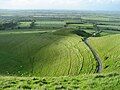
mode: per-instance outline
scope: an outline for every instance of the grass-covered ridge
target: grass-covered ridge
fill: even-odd
[[[13,31],[6,33],[8,32],[1,32],[0,37],[0,62],[1,60],[0,67],[0,71],[1,75],[12,75],[17,76],[15,75],[22,76],[43,76],[41,77],[50,76],[68,76],[66,75],[72,76],[82,74],[87,74],[94,73],[96,72],[97,64],[96,60],[94,59],[93,55],[90,50],[81,39],[84,38],[76,34],[76,31],[76,30],[68,28],[63,28],[65,29],[52,30],[43,32],[41,31],[25,31],[17,32],[17,33]],[[89,42],[94,49],[96,50],[99,55],[101,59],[103,64],[103,68],[102,72],[106,72],[119,71],[119,49],[118,47],[120,46],[119,42],[119,34],[115,35],[110,35],[98,37],[90,37]],[[111,48],[113,48],[111,53]],[[81,33],[82,32],[77,32],[77,33]],[[104,56],[102,58],[101,54],[102,55]],[[114,57],[110,56],[113,55]],[[109,52],[109,53],[106,52],[110,51]],[[108,45],[109,42],[109,47]],[[103,50],[101,51],[98,50]]]
[[[96,62],[94,59],[92,54],[89,49],[82,41],[81,37],[75,34],[72,34],[71,31],[73,29],[63,29],[55,32],[48,32],[40,33],[42,32],[34,33],[23,33],[17,34],[12,32],[12,34],[0,34],[0,68],[1,66],[0,71],[1,75],[19,75],[23,76],[27,75],[43,76],[56,76],[77,75],[87,73],[94,73],[96,69]],[[87,64],[87,68],[86,66]]]

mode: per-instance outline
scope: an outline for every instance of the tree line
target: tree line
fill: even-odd
[[[20,22],[22,21],[10,21],[8,22],[0,23],[0,30],[5,30],[18,29],[24,29],[20,27]],[[31,22],[29,27],[26,28],[31,28],[31,29],[35,27],[35,22],[37,21],[33,20],[31,21],[29,22]],[[25,27],[24,26],[24,28],[25,28]]]

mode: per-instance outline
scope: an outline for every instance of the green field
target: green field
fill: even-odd
[[[38,77],[4,77],[0,76],[0,83],[1,87],[0,85],[1,90],[16,90],[20,89],[25,90],[37,90],[35,89],[40,90],[47,90],[45,89],[50,90],[80,90],[78,89],[83,90],[119,90],[120,86],[120,74],[113,72],[115,73],[101,74],[93,74],[95,75],[91,74],[88,75],[84,74],[79,76],[67,77],[69,76],[63,77],[46,77],[42,78]]]
[[[30,27],[30,23],[32,22],[20,22],[19,25],[21,27]]]

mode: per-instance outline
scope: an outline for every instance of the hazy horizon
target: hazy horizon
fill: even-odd
[[[106,0],[108,1],[104,0],[85,0],[87,1],[83,0],[43,0],[45,1],[41,0],[0,0],[0,9],[5,9],[20,10],[77,10],[98,11],[98,10],[103,11],[120,11],[120,0]]]

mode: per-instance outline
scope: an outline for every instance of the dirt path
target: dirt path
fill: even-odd
[[[102,64],[101,59],[98,54],[95,50],[89,43],[89,38],[84,38],[83,41],[89,48],[91,51],[93,55],[95,60],[96,60],[98,65],[97,64],[96,72],[99,73],[102,71]]]

